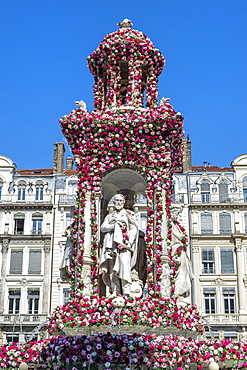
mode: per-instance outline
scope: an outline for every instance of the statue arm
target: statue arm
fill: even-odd
[[[104,221],[101,226],[101,232],[105,233],[113,231],[115,226],[115,222],[112,216],[108,215],[107,215],[104,220]]]

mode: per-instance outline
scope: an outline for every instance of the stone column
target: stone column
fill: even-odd
[[[200,250],[197,239],[191,240],[192,246],[192,255],[191,257],[193,261],[193,270],[194,274],[193,287],[193,292],[192,303],[195,304],[202,309],[201,296],[202,295],[198,292],[201,292],[200,288],[200,284],[199,277],[201,274],[200,252]]]
[[[6,289],[5,285],[6,283],[6,275],[7,259],[7,255],[9,247],[9,239],[5,238],[2,241],[2,263],[1,270],[0,289],[0,293],[1,291],[0,298],[0,313],[3,313],[4,311],[4,307],[5,297],[4,293]]]
[[[243,250],[242,242],[242,238],[239,237],[235,235],[235,248],[236,252],[237,272],[237,282],[239,310],[239,314],[246,314],[246,293],[244,284],[245,272],[245,260]]]
[[[85,211],[84,217],[85,221],[85,227],[84,248],[84,252],[83,263],[82,276],[83,282],[85,286],[83,290],[83,295],[87,297],[91,295],[92,288],[91,277],[91,267],[92,263],[91,254],[91,242],[92,238],[91,225],[91,206],[90,197],[91,193],[87,192],[86,194]]]
[[[166,298],[170,297],[170,267],[169,262],[170,260],[168,256],[167,241],[167,224],[166,203],[166,194],[165,190],[162,190],[162,206],[163,210],[162,223],[162,237],[163,241],[162,248],[162,254],[161,259],[162,265],[161,286],[161,295]]]
[[[50,273],[50,267],[51,269],[50,262],[50,257],[51,245],[51,241],[49,240],[45,240],[44,243],[44,272],[43,277],[44,275],[43,282],[43,291],[42,310],[42,314],[48,314],[49,301],[50,297],[49,283]]]

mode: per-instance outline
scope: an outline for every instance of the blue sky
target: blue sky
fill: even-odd
[[[117,23],[125,18],[132,20],[134,28],[145,33],[161,51],[167,60],[167,65],[159,79],[159,95],[171,98],[170,102],[185,118],[185,133],[190,135],[192,143],[192,161],[194,165],[201,165],[205,161],[218,166],[229,166],[231,161],[240,155],[247,152],[246,136],[247,130],[246,106],[247,98],[247,70],[246,66],[247,48],[247,0],[126,0],[122,1],[48,0],[0,0],[0,48],[1,52],[0,85],[0,154],[10,157],[17,165],[17,169],[50,168],[53,163],[53,143],[59,141],[64,141],[58,121],[61,116],[67,114],[76,107],[73,101],[83,99],[87,104],[89,110],[93,110],[93,101],[92,92],[93,78],[87,67],[86,58],[98,45],[106,34],[117,30]],[[70,154],[67,146],[66,155]]]

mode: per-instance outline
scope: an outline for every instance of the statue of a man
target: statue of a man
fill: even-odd
[[[182,241],[185,237],[185,234],[182,232],[181,227],[177,219],[180,212],[181,208],[174,207],[171,209],[172,221],[172,239],[171,244],[173,260],[176,262],[177,266],[175,282],[175,295],[177,298],[182,297],[186,298],[190,295],[191,281],[193,279],[193,275],[191,263],[187,253],[187,245],[184,245],[184,249],[176,256],[177,248],[181,247]]]
[[[106,216],[102,225],[101,226],[101,230],[104,234],[103,248],[99,264],[100,273],[102,273],[102,279],[105,285],[108,287],[111,294],[118,294],[129,295],[131,291],[131,286],[133,278],[131,271],[136,264],[138,233],[138,225],[135,213],[129,210],[124,209],[125,197],[120,194],[116,194],[113,198],[113,208],[110,213]]]

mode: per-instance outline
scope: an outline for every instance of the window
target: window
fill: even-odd
[[[220,180],[219,187],[219,202],[226,202],[226,201],[228,197],[228,184],[226,180],[222,180],[221,182]]]
[[[28,274],[41,274],[41,250],[30,250],[29,255],[29,259]]]
[[[68,181],[68,194],[71,195],[75,195],[77,190],[78,183],[77,180],[72,180]]]
[[[10,334],[6,335],[6,341],[9,343],[13,343],[11,342],[18,343],[19,341],[19,335],[15,333],[16,334],[12,333],[14,334]]]
[[[140,215],[140,225],[139,229],[143,232],[146,233],[147,219],[147,214],[145,212],[141,212]]]
[[[18,314],[20,311],[20,305],[21,291],[19,290],[9,290],[9,308],[8,313],[11,314]]]
[[[225,314],[229,314],[236,313],[236,297],[235,288],[223,288],[222,292],[223,296],[223,304],[224,312]]]
[[[23,235],[24,233],[24,225],[25,215],[23,214],[15,214],[14,217],[14,234],[17,235]]]
[[[43,185],[36,185],[36,189],[35,200],[43,200]]]
[[[22,274],[22,270],[23,256],[23,251],[17,250],[19,251],[13,250],[11,251],[10,268],[10,274]]]
[[[28,302],[28,314],[38,314],[39,310],[39,290],[28,290],[27,294]]]
[[[64,304],[68,304],[69,303],[70,293],[70,289],[68,288],[63,288],[63,302]]]
[[[246,235],[247,233],[247,213],[244,214],[245,230]]]
[[[230,213],[226,212],[223,212],[219,214],[219,220],[220,234],[231,234],[232,231],[231,226],[231,217]]]
[[[205,213],[201,213],[201,234],[213,234],[212,214],[213,213],[207,212],[203,212]]]
[[[204,306],[204,310],[206,314],[215,314],[216,312],[216,289],[214,288],[204,288],[203,290]]]
[[[201,199],[202,203],[209,203],[210,201],[210,184],[208,180],[203,180],[201,183]]]
[[[243,178],[243,192],[244,202],[247,202],[247,176]]]
[[[2,192],[3,182],[0,178],[0,201],[2,198]]]
[[[26,184],[24,182],[20,182],[22,183],[19,183],[18,188],[18,196],[17,194],[18,198],[16,199],[21,200],[25,200],[26,190]]]
[[[224,274],[230,274],[234,273],[234,267],[233,254],[233,250],[231,249],[225,249],[221,248],[220,250],[221,262],[221,273]]]
[[[38,235],[42,234],[42,223],[43,219],[41,214],[41,217],[40,215],[34,216],[33,214],[32,219],[32,234]]]
[[[202,273],[205,274],[214,274],[215,272],[215,265],[214,250],[212,249],[202,249]]]

